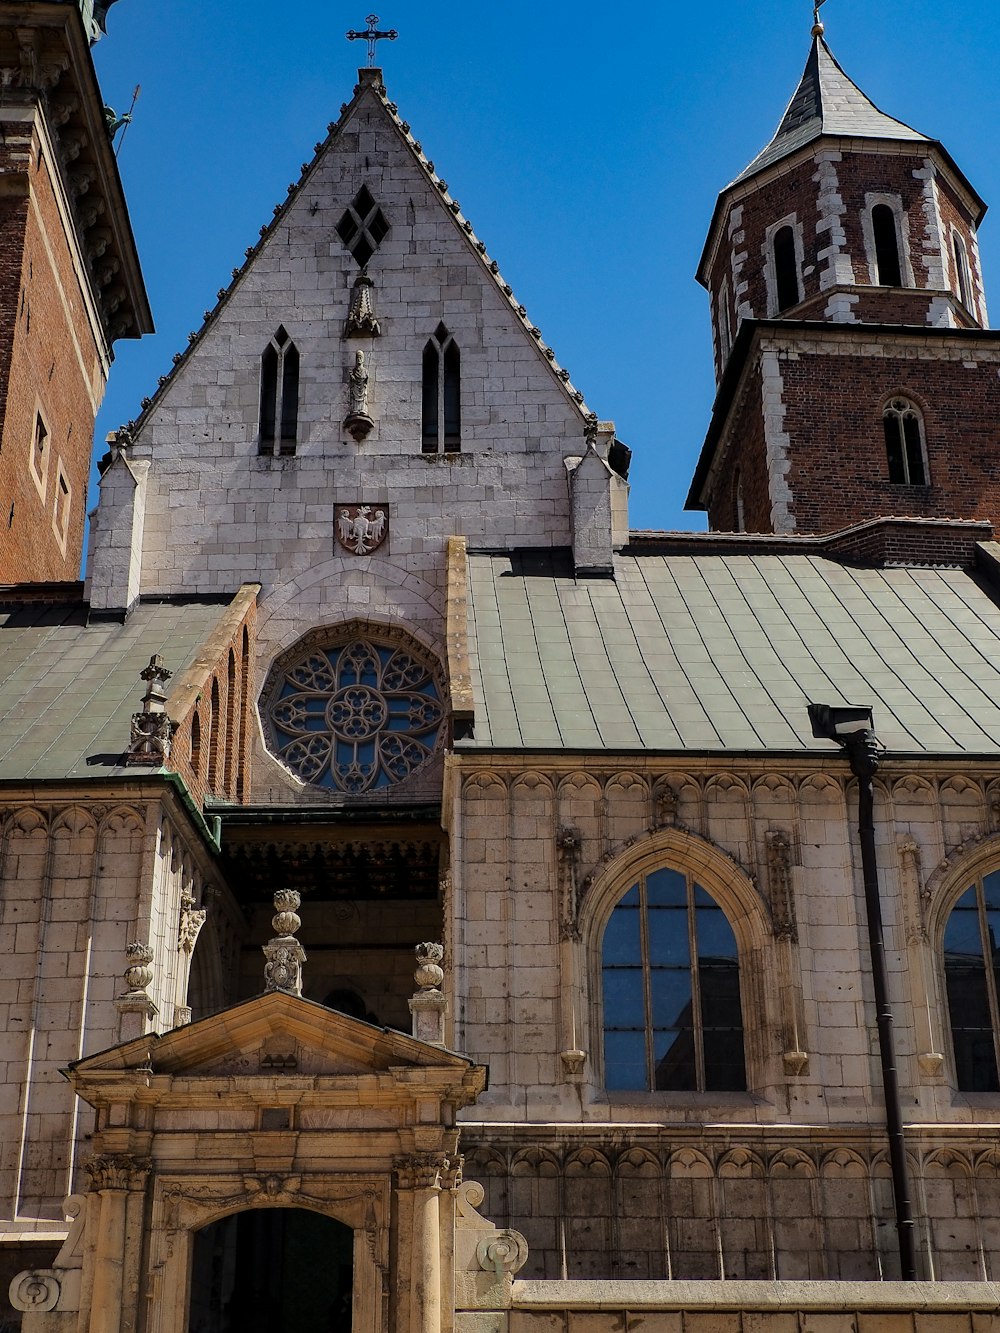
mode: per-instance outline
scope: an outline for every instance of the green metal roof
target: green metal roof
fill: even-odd
[[[124,624],[109,622],[86,624],[86,608],[78,604],[56,606],[27,603],[0,611],[0,780],[49,780],[106,776],[119,770],[118,761],[129,742],[131,714],[140,708],[145,685],[138,674],[158,652],[175,676],[189,665],[201,644],[226,610],[218,604],[140,604]]]
[[[813,739],[806,711],[807,702],[872,705],[878,734],[891,751],[909,754],[1000,754],[1000,607],[970,574],[949,568],[854,568],[811,555],[649,555],[616,557],[614,579],[575,579],[555,555],[533,555],[530,567],[517,556],[469,555],[469,632],[475,706],[475,738],[457,748],[640,751],[830,752],[831,743]]]

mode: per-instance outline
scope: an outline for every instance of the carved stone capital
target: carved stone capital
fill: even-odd
[[[443,1179],[451,1169],[451,1160],[447,1154],[441,1153],[413,1154],[396,1158],[393,1164],[397,1174],[398,1188],[402,1190],[438,1189],[442,1187]]]
[[[85,1168],[90,1176],[92,1189],[98,1191],[112,1190],[123,1191],[138,1191],[144,1189],[152,1164],[146,1159],[140,1159],[128,1154],[107,1154],[96,1156],[85,1163]]]
[[[560,1058],[563,1068],[565,1081],[571,1083],[581,1083],[586,1059],[586,1052],[578,1049],[569,1049],[560,1052]]]

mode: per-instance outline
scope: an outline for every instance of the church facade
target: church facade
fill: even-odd
[[[710,294],[718,394],[688,501],[711,521],[706,534],[629,530],[628,450],[562,369],[372,67],[137,418],[110,439],[79,585],[87,449],[115,340],[147,332],[150,318],[89,52],[109,6],[0,0],[6,168],[0,206],[1,512],[10,506],[0,626],[0,1256],[9,1325],[31,1333],[170,1333],[321,1326],[335,1333],[596,1333],[646,1323],[658,1333],[979,1333],[1000,1321],[1000,968],[1000,547],[994,542],[1000,343],[988,326],[976,232],[986,207],[944,146],[881,112],[837,64],[817,23],[803,77],[771,143],[718,198],[698,275]]]

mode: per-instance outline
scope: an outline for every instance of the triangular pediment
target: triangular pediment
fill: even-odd
[[[470,1060],[388,1028],[379,1028],[301,997],[269,992],[164,1034],[149,1034],[77,1061],[70,1068],[75,1083],[95,1075],[141,1073],[148,1076],[201,1077],[255,1076],[280,1074],[356,1078],[393,1071],[396,1075],[424,1070],[453,1071],[460,1077],[475,1067]]]

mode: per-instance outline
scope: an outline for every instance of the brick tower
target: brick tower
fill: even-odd
[[[103,396],[115,340],[152,331],[149,309],[90,48],[102,28],[108,1],[0,0],[0,74],[5,92],[0,107],[0,582],[71,581],[79,577],[94,420]]]
[[[707,510],[713,529],[784,533],[821,533],[888,516],[990,521],[1000,520],[1000,375],[1000,341],[988,325],[976,232],[986,207],[942,144],[881,112],[847,76],[829,50],[818,22],[803,77],[771,142],[719,196],[697,276],[711,296],[718,395],[687,507]]]

